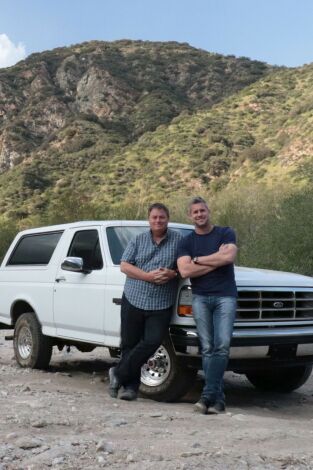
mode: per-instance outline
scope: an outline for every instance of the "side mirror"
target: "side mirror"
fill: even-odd
[[[79,257],[66,257],[62,263],[61,265],[61,269],[63,270],[80,273],[88,274],[92,271],[90,270],[84,269],[84,266],[83,259]]]

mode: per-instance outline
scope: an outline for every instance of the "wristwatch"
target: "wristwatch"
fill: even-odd
[[[194,264],[198,264],[198,256],[194,256],[196,257],[192,257],[194,258],[192,260]]]

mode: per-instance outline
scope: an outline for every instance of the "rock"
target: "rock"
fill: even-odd
[[[42,428],[48,426],[48,425],[47,421],[43,420],[37,420],[32,422],[31,421],[31,426],[37,428]]]
[[[190,468],[191,468],[188,464],[184,463],[178,468],[181,470],[190,470]]]
[[[71,445],[74,446],[80,446],[81,443],[79,441],[75,440],[73,440],[72,442],[71,440]]]
[[[111,442],[108,442],[104,440],[100,440],[97,445],[96,448],[96,452],[105,452],[109,454],[113,454],[113,446]]]
[[[133,454],[128,454],[126,458],[126,462],[134,462],[134,458]]]
[[[71,423],[69,419],[67,418],[57,418],[53,419],[53,420],[51,424],[55,425],[64,426],[71,426]]]
[[[191,447],[193,448],[197,448],[201,447],[201,444],[197,442],[193,443]]]
[[[179,455],[182,457],[187,457],[198,456],[203,454],[203,451],[193,451],[189,452],[184,452]]]
[[[165,415],[160,418],[160,419],[164,421],[171,421],[174,419],[172,418],[174,417]]]
[[[127,425],[129,423],[125,420],[123,419],[118,420],[112,421],[112,423],[111,424],[116,427]]]
[[[21,438],[16,441],[16,446],[25,450],[27,449],[31,449],[42,446],[42,442],[41,441],[37,439],[24,437],[25,438]]]
[[[61,457],[57,457],[53,459],[52,464],[53,465],[57,465],[61,464],[65,461],[65,457],[63,456],[59,456]]]
[[[245,415],[241,414],[234,414],[232,417],[232,418],[237,420],[240,421],[246,421],[247,419],[247,417]]]
[[[6,435],[6,440],[13,440],[17,438],[18,434],[15,432],[13,432]]]

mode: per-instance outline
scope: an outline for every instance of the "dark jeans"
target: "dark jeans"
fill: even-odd
[[[123,294],[121,310],[121,359],[115,370],[115,373],[120,383],[125,387],[129,387],[137,391],[140,384],[141,368],[149,358],[155,352],[162,342],[168,330],[170,320],[172,311],[171,307],[167,309],[159,310],[144,310],[133,306],[126,298]]]

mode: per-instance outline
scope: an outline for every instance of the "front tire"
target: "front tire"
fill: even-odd
[[[246,375],[247,379],[257,388],[264,391],[269,391],[285,393],[291,392],[302,386],[307,381],[311,374],[312,370],[312,365],[304,366],[299,366],[287,367],[279,369],[268,369],[248,372]]]
[[[193,385],[197,374],[197,369],[188,368],[181,363],[176,355],[172,344],[169,338],[167,338],[142,368],[141,373],[141,381],[140,392],[147,398],[159,401],[173,402],[184,396]]]
[[[51,358],[53,345],[51,339],[48,337],[43,335],[41,331],[41,327],[36,317],[33,313],[23,313],[18,319],[15,325],[13,343],[15,357],[18,364],[23,368],[46,369],[48,366]]]

